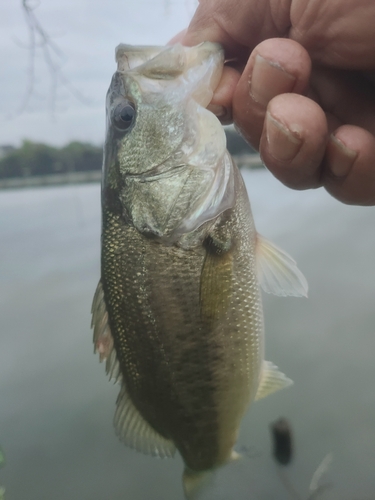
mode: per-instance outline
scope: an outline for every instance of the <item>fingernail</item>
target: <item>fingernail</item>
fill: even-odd
[[[301,147],[303,142],[301,138],[294,134],[286,127],[274,118],[267,111],[266,116],[266,134],[269,152],[276,160],[283,161],[290,161],[296,156]]]
[[[293,90],[296,79],[295,77],[287,72],[278,64],[267,60],[260,55],[256,55],[255,62],[252,73],[250,85],[250,95],[256,102],[266,107],[268,103],[275,96],[283,93],[290,92]]]
[[[334,176],[341,177],[346,176],[349,172],[352,166],[358,155],[357,152],[349,148],[342,142],[336,137],[332,134],[330,138],[330,144],[328,150],[328,159],[329,167]]]
[[[226,112],[226,108],[220,105],[210,104],[207,107],[207,109],[213,113],[219,118],[225,116]]]

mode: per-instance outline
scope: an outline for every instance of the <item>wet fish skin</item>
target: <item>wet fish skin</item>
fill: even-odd
[[[114,76],[107,97],[107,125],[102,190],[102,262],[101,279],[93,304],[94,341],[102,359],[107,358],[107,372],[116,377],[120,372],[121,386],[115,417],[116,432],[125,443],[141,451],[161,456],[172,456],[176,447],[181,454],[186,466],[184,482],[186,496],[192,499],[207,473],[231,460],[241,420],[251,401],[285,386],[291,382],[271,364],[264,361],[264,331],[259,279],[263,281],[267,290],[281,294],[299,295],[307,293],[306,282],[290,257],[257,235],[246,190],[241,176],[225,148],[225,137],[219,121],[205,109],[219,80],[223,64],[223,51],[215,44],[206,43],[193,48],[175,47],[141,47],[121,46],[117,49],[118,71]]]
[[[250,236],[239,241],[235,229],[237,219],[228,213],[224,218],[224,223],[211,232],[202,246],[193,250],[185,250],[173,245],[162,246],[158,241],[146,238],[130,225],[124,227],[120,218],[110,214],[104,215],[103,260],[102,284],[110,318],[117,318],[111,328],[120,366],[127,366],[123,375],[130,398],[143,416],[159,434],[175,443],[188,466],[194,470],[205,470],[228,460],[235,441],[239,423],[254,390],[260,368],[262,344],[261,337],[248,338],[262,326],[261,308],[257,290],[243,297],[243,293],[252,281],[255,286],[255,278],[243,264],[249,259],[247,249],[251,242]],[[235,422],[219,422],[218,411],[226,414],[235,413]],[[232,251],[228,250],[221,255],[226,232],[230,232]],[[243,315],[250,307],[255,311],[252,315]],[[243,349],[249,342],[252,348],[247,351]],[[219,395],[220,385],[224,386],[223,394]],[[234,309],[237,302],[240,312]],[[250,230],[248,219],[244,221]],[[218,433],[223,434],[219,441]]]

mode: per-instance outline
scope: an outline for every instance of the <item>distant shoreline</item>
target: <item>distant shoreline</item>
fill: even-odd
[[[0,190],[27,188],[43,187],[72,184],[90,183],[101,182],[101,170],[92,170],[94,171],[78,172],[70,172],[59,174],[54,174],[37,176],[21,177],[8,178],[0,180]],[[255,169],[264,167],[263,166],[259,156],[260,155],[249,154],[237,155],[233,157],[237,165],[241,168]]]

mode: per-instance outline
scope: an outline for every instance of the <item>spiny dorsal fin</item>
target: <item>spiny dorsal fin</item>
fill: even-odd
[[[308,285],[306,279],[297,266],[295,261],[285,252],[274,245],[269,241],[258,234],[257,236],[256,251],[257,274],[259,282],[263,290],[268,293],[272,293],[281,296],[303,296],[307,297]]]
[[[161,458],[168,457],[173,457],[175,453],[175,446],[173,442],[163,437],[154,430],[146,421],[135,407],[128,394],[124,382],[117,399],[116,408],[114,419],[114,424],[116,433],[120,439],[128,446],[146,454],[150,454]]]
[[[279,371],[278,367],[271,362],[267,361],[263,361],[263,365],[262,369],[260,382],[258,388],[255,398],[255,400],[261,399],[279,390],[287,387],[293,384],[293,381],[286,376],[286,375]]]

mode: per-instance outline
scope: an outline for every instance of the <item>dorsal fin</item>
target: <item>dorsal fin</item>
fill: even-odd
[[[174,455],[175,451],[175,446],[172,441],[166,439],[157,433],[146,421],[135,407],[128,394],[124,382],[121,377],[120,366],[114,344],[108,320],[108,314],[106,306],[103,288],[100,280],[93,299],[92,312],[92,326],[94,329],[93,342],[94,340],[94,352],[99,352],[99,357],[100,361],[106,360],[106,372],[109,376],[109,379],[121,380],[121,389],[116,404],[116,409],[114,419],[114,424],[116,433],[125,444],[141,452],[161,457],[170,457]]]

